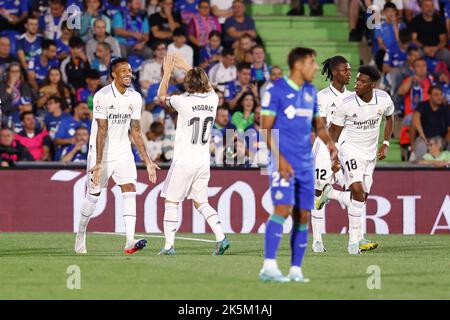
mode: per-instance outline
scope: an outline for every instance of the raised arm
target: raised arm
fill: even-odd
[[[156,183],[156,169],[160,169],[148,156],[147,151],[146,153],[144,142],[141,131],[140,120],[135,119],[131,119],[130,130],[131,135],[135,145],[141,158],[144,162],[146,166],[149,178],[152,183]]]
[[[161,103],[165,104],[165,99],[166,99],[168,95],[168,91],[169,83],[173,69],[175,65],[175,63],[174,56],[170,55],[169,55],[164,58],[163,67],[163,76],[161,81],[160,84],[157,95],[158,98]]]

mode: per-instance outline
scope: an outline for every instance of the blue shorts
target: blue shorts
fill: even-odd
[[[315,191],[314,185],[315,181],[314,174],[314,167],[309,167],[311,168],[294,169],[296,175],[288,181],[281,178],[279,172],[273,172],[270,177],[270,186],[273,205],[292,205],[296,208],[299,208],[305,210],[310,210],[314,209],[314,203]]]

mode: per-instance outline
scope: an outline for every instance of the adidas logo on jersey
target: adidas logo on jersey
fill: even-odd
[[[356,112],[355,115],[354,113],[352,117],[355,117],[353,118],[357,117],[357,116]]]
[[[115,108],[114,107],[112,104],[109,108],[110,110]]]

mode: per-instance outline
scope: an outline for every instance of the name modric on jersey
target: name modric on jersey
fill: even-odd
[[[196,106],[192,106],[192,110],[193,112],[198,111],[208,111],[212,112],[214,111],[214,107],[211,105],[194,105]]]

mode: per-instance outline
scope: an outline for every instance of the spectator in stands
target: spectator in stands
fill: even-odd
[[[18,108],[18,111],[16,111],[12,112],[6,120],[7,120],[6,125],[7,127],[13,129],[15,133],[20,133],[23,129],[23,123],[21,117],[22,114],[28,112],[32,112],[33,108],[32,101],[30,97],[27,97],[23,96],[20,100]],[[35,125],[37,130],[40,130],[42,127],[41,122],[36,116],[35,119]]]
[[[48,39],[55,40],[61,37],[61,26],[64,21],[68,20],[69,17],[67,11],[64,10],[67,4],[67,0],[49,0],[49,6],[45,13],[39,17],[39,28],[43,33],[45,38]]]
[[[146,134],[146,139],[144,140],[147,153],[149,157],[152,161],[160,161],[162,154],[162,138],[164,134],[164,127],[162,123],[157,121],[152,123],[149,130]]]
[[[28,61],[32,58],[39,55],[41,50],[41,45],[43,38],[38,32],[38,21],[37,17],[31,16],[27,16],[25,26],[26,32],[20,35],[17,39],[17,56],[23,69],[26,70],[28,65]]]
[[[59,66],[58,60],[56,59],[57,51],[56,43],[52,40],[46,39],[42,41],[42,45],[41,47],[42,51],[40,55],[36,56],[29,61],[27,71],[28,69],[28,80],[31,86],[37,91],[39,90],[39,86],[42,85],[47,75],[50,68]]]
[[[402,66],[407,62],[408,50],[410,46],[412,39],[411,32],[407,29],[403,29],[399,31],[399,39],[398,48],[395,48],[386,52],[383,59],[383,64],[382,71],[387,74]],[[417,59],[419,56],[418,54],[415,58]],[[414,50],[418,53],[418,49]]]
[[[109,66],[112,59],[115,58],[112,54],[112,50],[108,42],[98,42],[95,54],[95,58],[90,62],[91,68],[97,72],[99,76],[100,82],[103,86],[107,85],[109,82]]]
[[[429,89],[429,100],[419,103],[418,107],[413,113],[412,127],[417,133],[418,137],[414,140],[414,133],[411,137],[412,154],[410,160],[419,160],[426,153],[430,138],[439,136],[446,140],[447,143],[450,147],[450,110],[449,105],[445,103],[442,90],[439,86],[431,86]]]
[[[164,160],[169,161],[173,160],[173,154],[175,137],[176,129],[178,118],[178,112],[172,112],[166,115],[164,127],[164,135],[162,141],[162,149]]]
[[[187,37],[186,33],[184,29],[180,27],[173,31],[173,42],[169,45],[167,50],[167,54],[171,55],[173,54],[177,54],[181,55],[186,62],[191,66],[193,66],[194,53],[192,48],[187,43]],[[176,68],[174,71],[174,76],[178,84],[184,81],[185,72]]]
[[[64,101],[61,97],[55,96],[51,96],[48,100],[46,105],[47,109],[47,112],[44,118],[45,127],[48,133],[50,138],[53,140],[55,137],[56,132],[59,126],[61,121],[66,118],[70,117],[69,113],[64,112],[67,108]]]
[[[398,18],[401,19],[404,15],[404,11],[405,5],[403,4],[407,2],[410,0],[373,0],[372,3],[374,5],[381,9],[384,8],[385,4],[389,2],[393,3],[396,7],[398,12]]]
[[[259,93],[260,93],[260,97],[262,98],[267,87],[269,85],[274,81],[282,77],[283,76],[283,72],[281,68],[278,66],[273,66],[271,69],[270,73],[270,77],[269,80],[264,83],[261,87]]]
[[[79,33],[84,42],[90,40],[93,36],[93,26],[95,21],[99,19],[103,20],[106,25],[106,32],[111,34],[111,20],[107,15],[103,13],[101,0],[84,0],[84,11],[81,17],[81,27]]]
[[[40,109],[45,105],[46,105],[51,96],[56,96],[64,100],[66,106],[71,106],[71,100],[70,91],[67,85],[63,82],[61,72],[58,68],[54,67],[49,70],[48,74],[39,90],[39,97],[36,103],[37,108]]]
[[[199,66],[204,69],[207,74],[210,69],[214,66],[219,63],[221,53],[223,49],[221,45],[221,34],[217,31],[211,31],[208,38],[208,44],[200,50]]]
[[[57,147],[55,158],[54,160],[59,161],[64,148],[76,143],[75,138],[76,128],[83,126],[87,128],[90,132],[92,118],[92,114],[88,107],[87,103],[81,102],[76,104],[72,111],[73,115],[69,117],[62,120],[55,135],[54,143]]]
[[[421,11],[421,9],[420,0],[408,0],[404,3],[406,3],[405,10],[405,16],[407,21],[410,22],[412,21],[414,17],[420,15]],[[434,8],[436,12],[439,12],[440,8],[439,4],[439,0],[432,0]]]
[[[87,128],[82,126],[76,128],[75,133],[75,137],[74,141],[75,143],[68,146],[68,147],[64,148],[61,154],[61,162],[67,163],[68,162],[72,162],[87,161],[88,151],[89,136],[89,132]]]
[[[21,31],[21,24],[25,19],[28,13],[28,1],[2,1],[0,8],[0,30],[10,30]]]
[[[9,64],[4,81],[0,81],[0,98],[2,109],[3,117],[8,117],[14,112],[18,111],[18,107],[20,103],[21,98],[25,96],[31,99],[34,95],[31,87],[24,79],[24,75],[18,62],[14,62]]]
[[[15,135],[15,139],[28,149],[32,156],[34,160],[39,161],[46,161],[51,160],[50,155],[51,141],[46,130],[44,129],[40,130],[36,128],[36,121],[34,115],[30,110],[21,114],[20,118],[23,126],[23,130],[19,133]]]
[[[69,28],[67,24],[67,21],[63,21],[61,25],[61,37],[56,39],[55,41],[57,49],[57,57],[59,61],[61,61],[68,57],[70,54],[70,46],[69,44],[70,40],[74,35],[74,30]]]
[[[25,146],[22,145],[18,140],[14,140],[14,132],[9,128],[4,127],[0,131],[0,167],[10,167],[14,166],[15,162],[20,161],[34,161],[34,159]]]
[[[76,103],[83,102],[88,103],[89,110],[93,111],[93,98],[96,92],[102,88],[101,83],[100,73],[96,70],[88,70],[86,74],[86,86],[77,90],[76,97]]]
[[[419,164],[426,165],[431,165],[437,167],[450,167],[450,151],[445,150],[445,143],[444,139],[440,136],[435,137],[431,138],[428,147],[428,153],[425,154],[422,159],[418,161]]]
[[[224,47],[230,48],[235,41],[239,39],[242,34],[247,33],[254,39],[257,37],[254,20],[250,17],[245,15],[245,7],[244,3],[240,0],[234,0],[232,8],[233,12],[233,16],[228,18],[225,22],[223,29],[225,34],[223,43]]]
[[[64,82],[68,84],[74,94],[79,88],[86,86],[85,78],[88,71],[90,67],[87,57],[84,51],[84,43],[82,39],[78,37],[72,37],[69,42],[70,50],[70,55],[66,59],[61,62],[60,68]]]
[[[258,104],[259,104],[259,94],[256,82],[251,82],[251,68],[250,64],[246,63],[240,63],[237,67],[237,80],[229,82],[226,86],[225,92],[224,96],[226,101],[229,105],[232,111],[237,105],[237,101],[241,98],[243,94],[249,92],[253,94]]]
[[[188,27],[189,39],[192,44],[198,49],[206,47],[209,41],[209,36],[212,31],[216,31],[221,32],[221,27],[218,20],[215,16],[211,15],[210,9],[210,5],[208,0],[200,0],[198,6],[198,13],[194,14],[190,20]]]
[[[233,4],[233,0],[211,0],[211,11],[214,16],[218,17],[219,24],[220,23],[223,27],[223,25],[228,17],[229,19],[233,14],[232,6]]]
[[[181,26],[182,22],[181,16],[173,10],[173,0],[159,0],[159,4],[161,11],[155,13],[150,16],[149,21],[151,28],[150,46],[154,43],[159,40],[165,42],[167,46],[171,43],[173,35],[173,31],[177,28]]]
[[[265,53],[264,48],[260,45],[255,45],[251,50],[252,59],[251,70],[251,81],[256,82],[259,89],[266,81],[270,80],[270,76],[271,66],[266,64],[265,57]]]
[[[201,0],[179,0],[175,1],[174,11],[180,14],[182,19],[183,24],[187,25],[190,23],[191,19],[194,15],[198,13],[199,9],[199,1]]]
[[[421,56],[419,49],[414,47],[408,47],[407,52],[406,61],[398,67],[390,69],[387,76],[389,85],[390,85],[391,89],[392,98],[397,109],[401,109],[400,108],[404,101],[403,96],[398,94],[398,89],[404,79],[410,76],[414,75],[414,61],[420,58]]]
[[[400,135],[400,144],[402,148],[402,158],[405,160],[409,158],[410,146],[410,138],[409,129],[412,118],[412,112],[416,110],[419,102],[428,100],[428,91],[432,83],[432,78],[429,76],[425,59],[419,58],[414,63],[414,75],[408,77],[404,79],[398,90],[398,94],[404,96],[404,106],[403,117],[404,115],[403,126]]]
[[[233,51],[228,49],[224,49],[221,54],[221,58],[219,63],[212,67],[209,71],[209,79],[213,85],[219,85],[223,88],[224,83],[225,84],[236,79],[237,72],[235,64],[235,57]],[[223,89],[221,91],[225,91]]]
[[[101,42],[105,42],[109,44],[112,52],[112,56],[117,57],[121,57],[121,51],[119,43],[115,38],[106,32],[106,22],[102,19],[96,19],[93,26],[93,37],[87,41],[86,48],[86,53],[88,57],[88,61],[91,63],[95,58],[95,54],[97,49],[97,44]]]
[[[425,55],[429,57],[444,61],[449,69],[450,67],[450,52],[447,48],[447,30],[444,21],[435,13],[435,9],[432,0],[423,0],[421,4],[421,14],[415,17],[412,21],[410,27],[412,31],[413,41],[415,45],[422,49]]]
[[[165,42],[159,41],[155,42],[152,48],[153,52],[153,59],[145,61],[141,67],[139,79],[141,90],[145,96],[147,96],[149,87],[153,84],[161,82],[162,76],[162,68],[163,62],[167,52],[167,48]]]
[[[268,151],[267,146],[265,142],[260,133],[261,125],[261,107],[257,106],[254,110],[254,123],[246,128],[244,138],[247,139],[248,153],[252,166],[264,166],[268,164]]]
[[[215,121],[211,131],[210,152],[212,157],[211,162],[218,164],[223,164],[223,155],[225,143],[227,136],[227,130],[230,130],[229,133],[230,136],[234,137],[234,132],[236,128],[230,121],[230,114],[228,108],[222,105],[218,105]]]
[[[374,59],[379,70],[382,70],[382,68],[384,57],[387,52],[393,52],[397,51],[399,46],[397,40],[399,30],[403,27],[402,23],[397,22],[398,12],[397,8],[394,3],[388,2],[384,5],[383,12],[384,17],[385,15],[385,20],[382,22],[380,27],[375,29],[375,38],[377,42],[376,50],[375,54]]]
[[[237,63],[244,62],[252,63],[252,57],[251,50],[254,45],[254,43],[251,36],[247,33],[243,33],[239,38],[237,42],[235,42],[234,46],[234,50]]]
[[[19,62],[17,58],[15,57],[10,53],[11,47],[10,39],[8,37],[4,36],[0,36],[0,79],[2,79],[8,67],[11,62]]]
[[[232,116],[232,124],[236,127],[239,132],[244,132],[247,127],[253,125],[254,121],[254,110],[257,105],[256,100],[254,96],[251,92],[244,92],[236,103],[236,110]]]
[[[113,27],[116,38],[119,42],[121,49],[121,56],[126,57],[132,54],[147,59],[152,56],[151,49],[146,44],[149,39],[149,23],[145,12],[141,11],[141,0],[128,0],[127,3],[128,4],[127,8],[122,11],[117,12],[114,16],[113,21]]]

